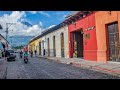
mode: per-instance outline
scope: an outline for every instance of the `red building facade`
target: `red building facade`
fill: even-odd
[[[70,58],[75,57],[79,58],[83,58],[85,60],[90,60],[97,61],[97,48],[96,33],[95,18],[95,12],[80,12],[75,15],[71,17],[65,21],[68,25],[69,44],[69,54]]]

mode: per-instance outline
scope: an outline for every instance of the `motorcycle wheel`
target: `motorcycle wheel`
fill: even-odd
[[[27,61],[25,60],[24,60],[25,63],[28,63],[28,59]]]

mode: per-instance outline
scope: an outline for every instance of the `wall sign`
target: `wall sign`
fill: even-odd
[[[86,31],[91,30],[92,30],[96,27],[94,26],[87,28]]]
[[[90,39],[90,33],[88,33],[84,35],[85,40],[86,39]]]

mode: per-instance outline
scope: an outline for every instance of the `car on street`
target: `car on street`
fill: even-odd
[[[14,51],[15,50],[6,50],[6,53],[7,61],[11,61],[9,60],[15,61],[16,59],[16,55]]]
[[[18,51],[15,51],[15,53],[18,53]]]

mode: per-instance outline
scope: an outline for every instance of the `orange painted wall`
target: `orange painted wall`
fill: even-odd
[[[102,62],[106,63],[108,60],[107,56],[108,58],[107,40],[106,38],[107,36],[106,30],[108,29],[105,28],[105,24],[108,24],[113,22],[118,21],[118,28],[120,33],[120,31],[119,27],[120,29],[120,11],[112,11],[110,16],[109,11],[99,11],[95,13],[96,28],[96,32],[97,44],[97,50],[98,48],[97,53],[97,60],[98,62]],[[120,36],[120,35],[119,33],[119,38]]]

